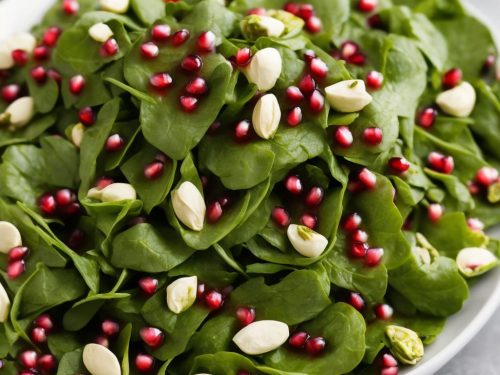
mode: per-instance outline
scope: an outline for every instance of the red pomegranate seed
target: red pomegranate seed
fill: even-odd
[[[292,127],[297,127],[295,126],[299,125],[302,120],[302,111],[300,107],[293,107],[288,113],[287,117],[287,121],[288,125]]]
[[[319,336],[317,337],[311,338],[305,342],[305,348],[308,353],[312,355],[317,355],[323,352],[325,348],[326,344],[326,342],[324,338]]]
[[[351,146],[353,142],[353,136],[348,126],[340,126],[338,127],[337,127],[334,133],[334,140],[338,145],[342,147],[347,148]]]
[[[37,327],[43,328],[46,332],[46,333],[50,333],[53,329],[54,328],[54,324],[50,315],[48,314],[42,314],[35,319],[33,323]]]
[[[61,189],[56,192],[55,197],[56,204],[62,206],[66,206],[75,201],[76,201],[76,197],[74,193],[69,189]]]
[[[357,213],[352,213],[344,219],[343,226],[344,230],[351,232],[354,231],[359,228],[360,224],[361,224],[362,220],[361,216]]]
[[[148,354],[139,353],[136,357],[134,363],[135,361],[135,367],[139,372],[144,373],[150,372],[153,368],[155,363],[155,361],[154,357]]]
[[[234,135],[236,140],[239,141],[245,141],[249,139],[251,132],[250,133],[251,127],[251,123],[247,120],[243,120],[239,122],[238,122],[235,128],[235,132]]]
[[[159,90],[163,90],[171,86],[173,80],[170,75],[171,74],[159,72],[161,73],[156,73],[151,76],[149,80],[151,86],[155,89]]]
[[[200,77],[196,77],[187,84],[185,89],[187,93],[191,94],[192,95],[202,95],[206,93],[208,89],[207,83],[206,83],[205,79],[204,79]]]
[[[85,233],[81,230],[77,228],[71,232],[68,238],[67,244],[71,249],[78,250],[84,245],[85,239]]]
[[[285,179],[284,183],[285,187],[288,191],[294,195],[300,195],[302,192],[303,188],[301,180],[298,175],[290,175]]]
[[[223,214],[222,206],[221,205],[218,201],[213,201],[207,208],[207,217],[208,221],[212,223],[217,223],[215,222],[219,221]]]
[[[104,177],[100,177],[96,182],[95,187],[101,190],[113,183],[114,183],[114,180],[111,178],[103,176]]]
[[[318,206],[322,201],[324,196],[324,189],[318,186],[315,186],[310,189],[306,196],[305,200],[305,204],[310,207]]]
[[[382,85],[383,81],[383,74],[377,71],[371,71],[369,72],[368,72],[365,79],[366,85],[370,88],[374,90],[380,89]]]
[[[198,36],[197,45],[197,46],[200,51],[207,52],[211,52],[215,50],[216,39],[216,35],[211,31],[205,31]]]
[[[494,182],[498,180],[499,174],[498,170],[495,168],[488,166],[484,166],[477,171],[475,177],[475,181],[480,184],[487,187],[494,183]]]
[[[107,348],[109,348],[109,339],[107,337],[103,336],[99,336],[94,340],[94,344],[95,343],[99,345],[103,346]]]
[[[157,348],[163,344],[165,336],[163,332],[159,329],[154,327],[145,327],[141,328],[140,333],[141,338],[146,344],[152,348]]]
[[[311,229],[313,229],[315,228],[317,224],[317,220],[318,220],[316,216],[311,214],[305,213],[300,218],[300,223],[305,226]]]
[[[428,206],[427,213],[428,218],[433,222],[435,222],[439,221],[443,214],[443,206],[437,203],[433,203]]]
[[[395,172],[398,173],[403,173],[407,171],[410,168],[411,164],[408,160],[403,157],[394,157],[390,159],[388,163],[390,168]]]
[[[387,353],[382,356],[382,366],[385,367],[397,367],[398,365],[398,363],[396,359],[390,354]]]
[[[359,66],[363,66],[365,64],[366,60],[366,56],[362,53],[357,53],[353,55],[347,60],[348,63]]]
[[[315,89],[316,87],[316,83],[313,77],[309,74],[307,74],[300,81],[298,86],[301,91],[304,95],[308,95],[312,93]]]
[[[467,224],[468,226],[471,230],[479,232],[483,230],[485,226],[483,222],[480,219],[476,218],[468,218],[467,220]]]
[[[31,337],[32,341],[36,344],[41,344],[46,342],[47,340],[46,330],[40,327],[36,327],[32,329],[31,333]]]
[[[294,86],[289,86],[286,91],[286,98],[293,102],[300,102],[304,97],[304,96],[298,87]]]
[[[256,316],[256,312],[254,308],[248,307],[239,307],[236,311],[236,316],[238,320],[242,325],[246,326],[250,324],[255,321]]]
[[[299,6],[298,13],[301,18],[305,20],[306,20],[315,15],[315,13],[314,8],[312,4],[304,3],[306,4],[300,4]]]
[[[199,71],[202,67],[203,63],[201,58],[199,56],[195,55],[188,55],[182,60],[181,64],[181,68],[188,72],[195,72]]]
[[[102,44],[101,49],[101,56],[106,57],[110,57],[114,56],[118,53],[119,49],[119,47],[118,43],[115,38],[111,38]]]
[[[47,75],[49,78],[54,80],[59,85],[60,85],[62,80],[62,76],[60,74],[57,70],[51,68],[47,70]]]
[[[177,47],[183,44],[189,39],[190,35],[190,34],[189,30],[185,29],[181,29],[177,31],[172,35],[172,45],[176,47]]]
[[[351,240],[354,242],[359,242],[366,243],[368,240],[368,236],[367,232],[361,229],[357,229],[352,233],[351,238]]]
[[[59,27],[55,26],[50,26],[52,27],[47,28],[42,37],[42,41],[45,46],[49,47],[53,47],[56,45],[60,35],[62,31]]]
[[[39,357],[39,358],[37,362],[39,368],[45,373],[51,373],[55,371],[57,367],[57,360],[53,355],[49,354],[44,354]]]
[[[377,317],[382,320],[388,320],[392,318],[393,312],[393,308],[387,304],[380,304],[376,306],[375,305],[374,311]]]
[[[11,85],[7,85],[2,88],[2,97],[5,102],[10,103],[14,101],[20,96],[21,88],[19,85],[15,84],[9,84]]]
[[[348,302],[357,310],[359,311],[363,310],[365,306],[365,302],[361,295],[359,293],[355,293],[353,292],[351,293],[350,293]]]
[[[442,78],[442,84],[444,88],[448,89],[452,88],[456,86],[461,82],[462,78],[462,72],[460,69],[456,68],[452,68],[445,73]]]
[[[369,267],[374,267],[380,264],[382,258],[385,251],[381,248],[369,248],[366,253],[365,258],[365,264]]]
[[[315,57],[313,58],[312,58],[309,64],[309,68],[312,75],[317,78],[324,78],[327,76],[328,72],[328,67],[324,61],[319,58]]]
[[[476,195],[480,192],[481,188],[480,187],[476,182],[468,181],[467,183],[467,187],[471,195]]]
[[[496,60],[496,56],[493,54],[489,54],[486,58],[483,65],[483,71],[488,72],[494,65]]]
[[[314,90],[309,99],[309,106],[312,112],[319,112],[323,110],[325,101],[324,97],[319,90]]]
[[[81,212],[81,207],[79,203],[75,202],[60,208],[60,212],[61,216],[66,217],[75,216],[80,214]]]
[[[231,200],[229,196],[223,196],[219,198],[218,201],[223,208],[229,206],[229,205],[231,202]]]
[[[49,49],[45,46],[36,46],[33,51],[33,56],[34,60],[38,62],[47,60],[49,57],[50,53]]]
[[[428,163],[429,167],[439,172],[447,174],[452,174],[454,167],[454,162],[453,157],[444,155],[438,152],[429,152],[428,159]]]
[[[380,15],[381,14],[374,14],[367,18],[367,23],[370,28],[375,29],[383,29],[384,27],[383,21]]]
[[[49,193],[48,193],[43,195],[43,196],[39,198],[38,203],[39,208],[43,214],[47,215],[51,215],[55,214],[57,207],[55,199],[53,195]]]
[[[257,7],[259,8],[253,8],[247,11],[247,15],[256,15],[265,16],[267,13],[266,9],[261,7]]]
[[[340,47],[340,55],[343,60],[347,60],[359,52],[360,49],[358,44],[352,41],[348,40],[348,41],[343,42]]]
[[[302,331],[295,333],[289,338],[288,342],[291,347],[296,348],[303,348],[310,337],[308,333],[303,331]]]
[[[375,188],[376,184],[376,178],[375,174],[366,168],[364,168],[359,172],[358,177],[359,181],[361,182],[363,186],[369,189]]]
[[[78,114],[79,118],[79,120],[83,125],[87,126],[91,126],[95,123],[96,119],[96,116],[94,112],[91,107],[85,107],[80,110]]]
[[[317,33],[321,31],[322,29],[322,22],[320,18],[316,16],[313,16],[306,20],[305,26],[308,31],[312,33]]]
[[[143,57],[147,59],[154,59],[158,57],[160,51],[158,46],[155,43],[151,42],[145,42],[147,43],[143,43],[140,47],[140,52]]]
[[[80,7],[78,1],[76,0],[63,0],[63,10],[66,14],[70,15],[74,15],[78,12]]]
[[[156,24],[151,30],[151,37],[154,41],[158,42],[162,42],[167,41],[171,34],[171,29],[169,25],[165,24]]]
[[[76,75],[71,78],[69,82],[69,86],[70,92],[74,95],[78,95],[82,92],[86,85],[86,83],[85,78],[81,75]]]
[[[317,57],[315,52],[312,50],[310,49],[306,49],[303,55],[304,59],[304,61],[310,65],[311,65],[312,60],[316,58]],[[319,59],[321,62],[323,61]]]
[[[157,289],[158,285],[159,284],[157,279],[150,277],[142,277],[138,282],[140,288],[147,296],[151,296],[154,295]]]
[[[28,369],[32,369],[36,368],[37,364],[38,356],[37,352],[34,350],[25,350],[19,354],[19,361],[23,367],[27,368]]]
[[[362,12],[369,13],[373,11],[374,11],[377,6],[378,1],[376,0],[359,0],[358,5],[358,9]]]
[[[251,52],[250,48],[245,47],[238,50],[235,56],[236,64],[239,66],[245,66],[249,64],[252,56],[252,52]]]
[[[437,115],[437,111],[436,109],[431,107],[427,107],[427,108],[422,109],[417,116],[417,121],[416,119],[417,124],[424,128],[429,128],[433,126],[435,122]]]
[[[300,4],[292,2],[289,2],[285,4],[283,8],[284,10],[297,16],[299,15],[300,5]]]
[[[26,258],[29,252],[29,251],[28,247],[23,246],[19,246],[17,247],[11,248],[8,253],[8,259],[9,263],[11,263],[15,261],[21,260]]]
[[[222,294],[220,292],[213,290],[211,290],[204,295],[204,301],[206,306],[213,310],[215,310],[221,308],[224,302]]]
[[[39,84],[41,84],[45,82],[47,78],[47,72],[43,66],[37,66],[31,70],[31,77]]]
[[[368,245],[365,243],[359,242],[355,242],[351,244],[349,253],[352,257],[357,258],[364,258],[366,255],[368,249]]]
[[[192,112],[197,109],[198,100],[197,98],[190,96],[180,96],[179,101],[183,111],[188,113]]]
[[[371,145],[377,145],[381,143],[383,138],[383,133],[381,128],[375,127],[369,127],[363,130],[363,140],[367,143]]]
[[[109,320],[104,320],[101,324],[101,330],[104,335],[110,337],[114,336],[119,333],[120,329],[120,327],[118,323],[114,321],[107,319]]]
[[[201,283],[198,283],[197,292],[197,299],[203,299],[205,295],[205,291],[206,289],[205,284]]]
[[[119,134],[115,133],[107,138],[105,146],[105,150],[108,152],[115,152],[120,150],[124,148],[125,142],[124,140]]]
[[[278,226],[283,227],[287,227],[290,223],[290,216],[288,212],[282,207],[275,207],[272,211],[271,215],[274,221]]]
[[[158,178],[163,174],[164,168],[164,164],[158,161],[154,161],[145,165],[143,173],[146,179],[150,180],[154,180]]]
[[[398,367],[387,367],[382,369],[381,370],[380,375],[398,375]]]
[[[16,49],[11,52],[11,54],[12,58],[17,66],[25,66],[29,59],[29,54],[24,50],[20,49]]]

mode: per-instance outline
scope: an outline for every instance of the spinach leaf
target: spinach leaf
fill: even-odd
[[[86,369],[83,363],[82,354],[82,349],[78,349],[66,352],[59,363],[57,371],[57,375],[73,375],[79,373],[85,373]]]

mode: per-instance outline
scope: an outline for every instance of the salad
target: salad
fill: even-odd
[[[418,364],[450,315],[458,313],[468,297],[470,282],[499,264],[500,244],[484,230],[500,222],[500,69],[495,68],[497,53],[491,33],[480,21],[469,15],[458,0],[312,0],[308,3],[279,0],[95,0],[58,0],[31,33],[16,34],[0,45],[0,374],[121,375],[145,373],[163,375],[284,375],[397,374],[400,367]]]

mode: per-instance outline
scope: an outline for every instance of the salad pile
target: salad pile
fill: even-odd
[[[467,299],[471,280],[498,265],[499,243],[483,231],[500,222],[500,78],[495,70],[497,52],[488,29],[465,11],[459,0],[312,0],[306,3],[281,0],[123,0],[58,0],[32,32],[17,34],[0,44],[0,374],[121,375],[144,373],[182,375],[277,375],[396,374],[401,366],[417,364],[442,329],[448,316],[458,312]]]

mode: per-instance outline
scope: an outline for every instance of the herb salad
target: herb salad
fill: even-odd
[[[0,46],[0,374],[119,375],[146,373],[179,375],[338,374],[397,374],[399,367],[416,365],[443,328],[447,317],[458,312],[468,297],[470,281],[498,265],[499,243],[484,230],[500,222],[500,85],[495,44],[487,28],[466,12],[459,0],[314,0],[294,3],[283,0],[179,0],[58,0],[32,32],[13,35]]]

